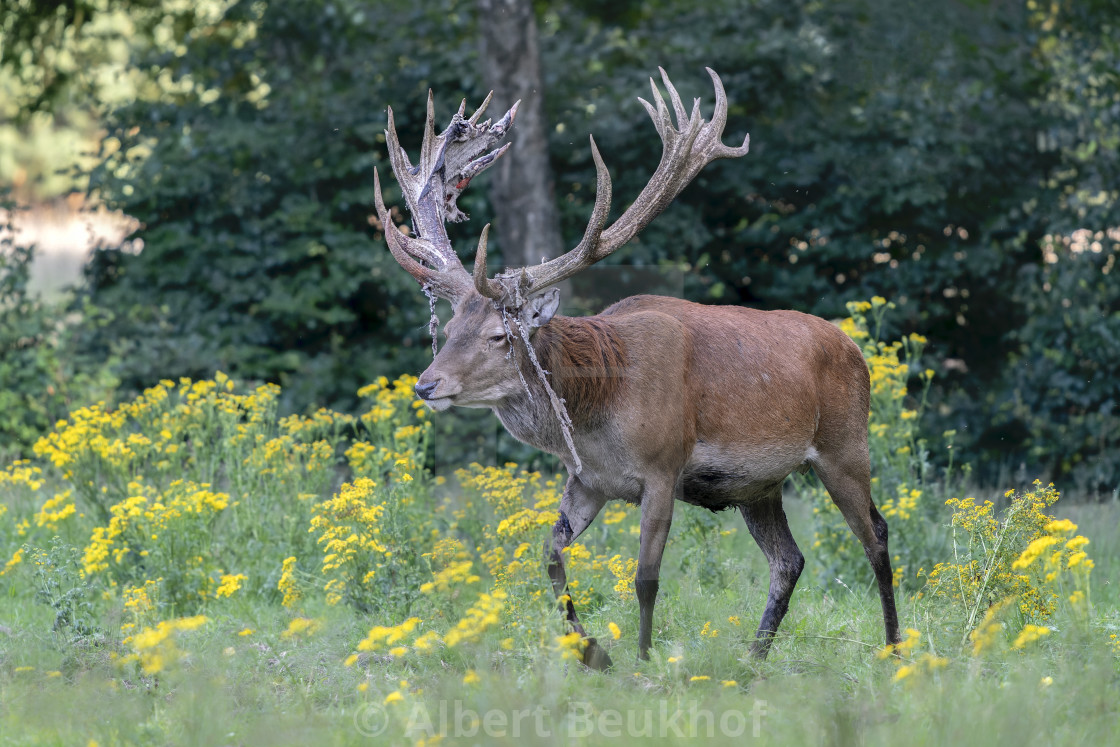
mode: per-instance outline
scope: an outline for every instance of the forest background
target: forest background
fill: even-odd
[[[915,392],[926,369],[935,371],[921,433],[935,459],[959,458],[982,484],[1006,486],[1042,477],[1086,497],[1115,495],[1120,486],[1120,237],[1117,195],[1120,176],[1120,4],[1112,0],[1065,2],[841,0],[755,0],[587,2],[314,0],[283,2],[211,0],[2,0],[0,15],[0,184],[6,227],[0,237],[0,451],[16,458],[67,411],[98,399],[125,399],[164,378],[207,378],[219,369],[243,381],[280,383],[286,412],[358,408],[357,389],[376,378],[423,370],[430,356],[427,302],[385,249],[372,209],[373,171],[380,170],[390,203],[401,204],[385,153],[386,105],[392,105],[405,148],[416,148],[429,88],[442,125],[463,97],[474,106],[495,89],[493,110],[523,98],[511,154],[461,200],[473,220],[451,230],[454,244],[468,257],[483,223],[495,221],[492,244],[511,267],[555,255],[579,241],[595,194],[588,135],[593,133],[615,180],[616,212],[637,194],[658,161],[660,143],[636,100],[662,65],[685,95],[712,103],[705,65],[719,71],[731,99],[727,139],[752,135],[748,157],[714,164],[635,242],[568,294],[568,313],[591,313],[619,296],[657,286],[699,302],[796,309],[837,319],[848,302],[880,296],[894,303],[883,338],[916,333],[928,339],[923,360],[911,362]],[[31,272],[41,257],[14,225],[59,204],[121,217],[120,239],[100,239],[72,288],[46,293]],[[437,423],[441,457],[463,464],[474,454],[533,459],[497,433],[491,418],[464,414]]]

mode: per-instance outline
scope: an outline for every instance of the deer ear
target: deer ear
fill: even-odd
[[[522,320],[532,329],[538,328],[548,323],[554,316],[558,308],[560,297],[559,289],[554,287],[532,297],[528,301],[522,313]]]

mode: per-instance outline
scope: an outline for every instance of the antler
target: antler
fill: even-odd
[[[398,140],[392,109],[388,109],[388,128],[385,132],[392,170],[400,185],[412,217],[415,236],[409,236],[395,226],[384,203],[378,174],[375,169],[375,205],[390,250],[397,261],[429,292],[453,302],[471,289],[472,281],[455,252],[446,233],[445,221],[463,222],[468,216],[457,207],[457,199],[473,177],[487,168],[508,149],[509,143],[491,152],[485,152],[506,135],[516,115],[519,101],[496,123],[478,121],[490,101],[489,95],[469,119],[464,118],[466,104],[464,100],[445,131],[437,137],[434,130],[434,100],[429,91],[424,136],[418,165],[413,166]]]
[[[668,91],[678,125],[674,127],[668,108],[655,82],[650,79],[655,105],[639,98],[651,117],[664,146],[661,161],[649,182],[629,208],[610,227],[603,229],[610,207],[612,181],[592,136],[591,149],[596,168],[597,190],[593,211],[582,241],[572,250],[560,257],[536,266],[509,271],[489,279],[486,268],[486,230],[480,238],[474,269],[475,286],[480,293],[509,307],[519,308],[531,294],[561,282],[607,256],[625,244],[661,213],[707,164],[718,158],[732,158],[744,155],[749,151],[749,134],[739,148],[732,148],[721,143],[727,114],[727,98],[720,78],[712,69],[706,68],[714,85],[716,100],[712,121],[704,122],[699,113],[700,99],[695,99],[691,114],[687,115],[678,93],[664,70],[659,68],[662,80]]]

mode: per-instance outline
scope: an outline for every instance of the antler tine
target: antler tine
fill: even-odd
[[[490,224],[486,224],[483,228],[478,243],[473,273],[473,279],[476,290],[483,296],[501,302],[504,292],[503,286],[498,282],[492,280],[488,277],[487,262],[487,246]]]
[[[598,248],[601,234],[610,210],[612,195],[612,180],[592,135],[590,142],[592,157],[596,167],[596,197],[591,216],[583,238],[574,251],[580,257]],[[595,261],[601,257],[593,255]]]
[[[686,121],[689,121],[681,99],[676,89],[673,85],[664,69],[659,66],[659,71],[663,82],[669,93],[676,116],[678,129],[683,129]]]
[[[388,152],[392,169],[399,181],[401,175],[409,173],[412,169],[412,165],[405,151],[400,145],[395,126],[394,114],[391,107],[387,107],[387,127],[385,131]]]
[[[479,119],[484,112],[491,101],[493,95],[493,91],[490,91],[480,106],[476,110],[469,119],[468,122],[473,125],[477,123]]]
[[[638,99],[647,111],[658,133],[661,137],[663,141],[663,145],[667,145],[665,124],[668,122],[671,128],[671,122],[668,117],[668,111],[663,98],[652,77],[651,76],[650,82],[652,97],[657,107],[639,96]]]
[[[562,256],[516,274],[507,272],[486,283],[487,295],[509,305],[519,305],[523,298],[566,279],[607,256],[629,241],[669,205],[705,165],[718,158],[741,156],[747,152],[749,137],[739,149],[726,146],[721,141],[727,113],[726,95],[717,74],[708,68],[715,90],[716,106],[712,121],[704,123],[697,98],[690,114],[686,111],[680,96],[665,71],[659,67],[662,79],[671,101],[672,113],[655,81],[651,77],[652,103],[640,98],[662,140],[663,148],[660,162],[649,182],[626,211],[609,227],[603,228],[610,208],[611,188],[609,173],[592,138],[591,145],[597,173],[597,189],[595,205],[584,236],[579,245]],[[480,266],[476,259],[475,275],[477,288],[483,293],[479,278]]]
[[[726,124],[728,109],[728,101],[724,87],[719,76],[711,67],[705,68],[712,80],[716,99],[715,107],[710,125],[721,134]],[[743,143],[740,147],[729,147],[720,142],[720,157],[732,158],[746,155],[749,151],[749,145],[750,137],[748,132]]]
[[[426,114],[420,160],[421,170],[421,177],[425,179],[424,189],[428,187],[427,182],[439,159],[442,155],[441,150],[446,147],[446,140],[442,138],[437,138],[435,130],[434,99],[433,93],[430,89],[428,93]]]

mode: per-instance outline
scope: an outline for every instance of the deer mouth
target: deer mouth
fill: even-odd
[[[434,397],[423,400],[427,406],[436,412],[441,412],[447,410],[454,404],[453,400],[453,396],[445,396],[441,397]]]

